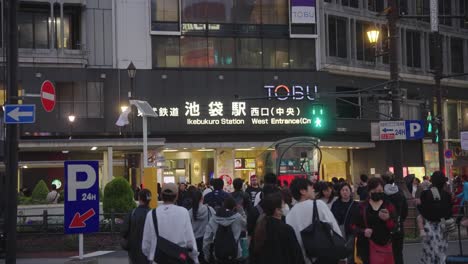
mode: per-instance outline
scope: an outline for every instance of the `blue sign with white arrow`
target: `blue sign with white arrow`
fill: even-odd
[[[18,124],[31,123],[35,123],[35,105],[5,105],[4,114],[5,125],[6,124]]]

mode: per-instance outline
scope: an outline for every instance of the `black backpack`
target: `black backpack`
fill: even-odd
[[[214,255],[217,261],[224,262],[228,263],[233,262],[237,259],[238,253],[238,244],[234,237],[233,231],[232,230],[231,225],[227,226],[218,225],[218,227],[215,235],[214,244]]]

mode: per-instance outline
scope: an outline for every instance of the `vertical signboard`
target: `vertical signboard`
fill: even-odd
[[[66,234],[77,234],[99,232],[99,188],[98,184],[99,180],[99,166],[98,161],[65,161],[65,200],[64,207],[65,211],[64,228]]]
[[[291,20],[292,24],[315,24],[316,22],[316,0],[291,0]]]

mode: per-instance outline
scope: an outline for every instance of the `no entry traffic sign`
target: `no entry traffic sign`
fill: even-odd
[[[65,168],[65,215],[64,228],[66,234],[88,233],[97,232],[99,231],[99,202],[98,169],[99,168],[98,161],[65,161]]]
[[[56,94],[54,85],[51,81],[47,80],[42,83],[41,88],[41,102],[43,107],[46,112],[50,112],[54,109],[56,102]]]

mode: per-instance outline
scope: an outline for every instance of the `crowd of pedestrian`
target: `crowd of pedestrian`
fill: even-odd
[[[404,223],[408,215],[408,198],[415,199],[418,211],[418,226],[424,243],[420,263],[445,263],[445,253],[447,249],[447,229],[453,214],[452,197],[445,189],[447,178],[440,172],[436,172],[430,177],[424,177],[422,182],[418,182],[415,177],[405,178],[403,185],[397,185],[394,176],[390,173],[370,178],[362,174],[358,186],[352,186],[344,179],[333,178],[331,182],[319,181],[313,182],[305,178],[296,178],[290,182],[279,182],[273,173],[263,176],[264,184],[260,185],[255,175],[250,177],[248,185],[241,178],[233,181],[234,193],[224,191],[224,180],[215,178],[208,183],[196,186],[168,183],[161,186],[158,197],[164,202],[152,211],[148,206],[152,194],[144,188],[138,196],[140,206],[127,215],[122,234],[128,245],[130,263],[200,263],[233,264],[237,263],[266,264],[310,263],[329,264],[347,263],[370,264],[403,263]],[[337,247],[336,252],[325,250],[318,255],[311,234],[330,236]],[[318,225],[328,227],[329,231],[320,233]],[[408,189],[409,196],[403,192],[404,187]]]

